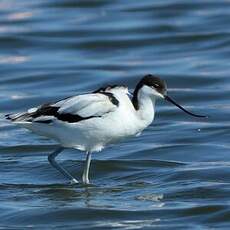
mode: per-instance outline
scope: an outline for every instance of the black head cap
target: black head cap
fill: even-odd
[[[139,82],[136,87],[134,91],[133,97],[133,101],[132,99],[135,108],[138,109],[138,105],[137,96],[139,90],[145,85],[150,87],[154,89],[161,94],[164,95],[166,94],[167,87],[165,81],[156,76],[149,74],[147,75],[145,75]]]
[[[158,77],[150,74],[149,74],[145,76],[144,76],[138,84],[142,85],[140,86],[146,85],[152,88],[153,88],[158,92],[163,95],[165,94],[167,89],[166,82]]]

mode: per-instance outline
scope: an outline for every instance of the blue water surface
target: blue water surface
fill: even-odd
[[[182,229],[230,229],[230,146],[229,142],[230,58],[230,2],[226,0],[208,0],[204,1],[192,0],[144,0],[140,1],[124,0],[0,0],[0,116],[0,229]],[[92,186],[69,185],[64,177],[50,166],[46,156],[55,149],[58,144],[43,137],[37,136],[4,120],[4,114],[22,111],[34,106],[73,95],[88,92],[106,84],[127,84],[132,91],[141,77],[149,73],[156,74],[167,81],[170,95],[193,112],[210,115],[208,119],[192,118],[165,101],[158,101],[155,121],[142,135],[110,147],[100,153],[94,154],[90,174]],[[68,149],[57,159],[77,178],[81,177],[85,155],[75,150]]]

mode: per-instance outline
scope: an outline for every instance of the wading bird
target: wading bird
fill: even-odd
[[[28,129],[40,135],[56,140],[61,146],[48,156],[49,163],[59,171],[73,183],[80,183],[68,171],[58,164],[55,160],[58,154],[62,152],[64,148],[74,148],[86,152],[86,158],[82,180],[82,184],[89,184],[89,171],[92,152],[96,152],[100,151],[108,145],[114,143],[121,141],[129,137],[135,136],[140,133],[151,124],[154,118],[155,110],[155,103],[157,99],[164,99],[170,102],[188,114],[197,117],[206,117],[194,114],[188,111],[178,104],[167,95],[167,89],[165,81],[153,75],[146,75],[137,84],[131,99],[126,86],[108,86],[97,90],[91,93],[74,96],[52,103],[48,103],[35,108],[32,108],[25,112],[6,115],[6,118],[12,121],[13,123]]]

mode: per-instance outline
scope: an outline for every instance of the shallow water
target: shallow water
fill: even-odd
[[[230,228],[230,189],[229,118],[230,80],[229,76],[230,40],[230,1],[168,0],[164,1],[78,0],[43,0],[31,1],[1,0],[0,5],[0,65],[1,69],[0,88],[0,106],[1,110],[0,129],[0,228],[5,229],[31,228],[88,229],[153,229],[187,229]],[[90,175],[93,185],[88,187],[68,185],[63,177],[49,165],[46,155],[56,148],[56,143],[17,127],[5,121],[3,117],[5,113],[21,111],[45,102],[92,90],[104,84],[128,84],[132,90],[139,78],[148,73],[157,74],[167,81],[170,94],[179,102],[194,112],[210,115],[209,119],[195,119],[188,116],[166,102],[158,102],[155,122],[140,136],[111,147],[100,153],[94,154]],[[84,155],[76,151],[68,149],[58,158],[78,179],[81,175]]]

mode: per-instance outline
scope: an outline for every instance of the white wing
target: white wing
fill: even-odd
[[[36,108],[31,108],[26,112],[15,114],[10,114],[6,115],[6,118],[16,122],[18,121],[35,122],[50,123],[53,119],[57,119],[62,121],[71,122],[76,122],[93,117],[99,117],[116,110],[119,104],[119,102],[116,97],[112,93],[108,92],[97,92],[99,93],[94,93],[75,96],[53,103],[45,104]]]
[[[106,113],[114,111],[117,107],[116,105],[112,103],[110,96],[105,95],[101,93],[94,93],[92,94],[88,94],[76,96],[67,99],[62,101],[60,101],[52,105],[52,106],[57,107],[61,106],[60,107],[57,112],[60,114],[69,114],[78,115],[82,117],[99,116],[101,116]]]

